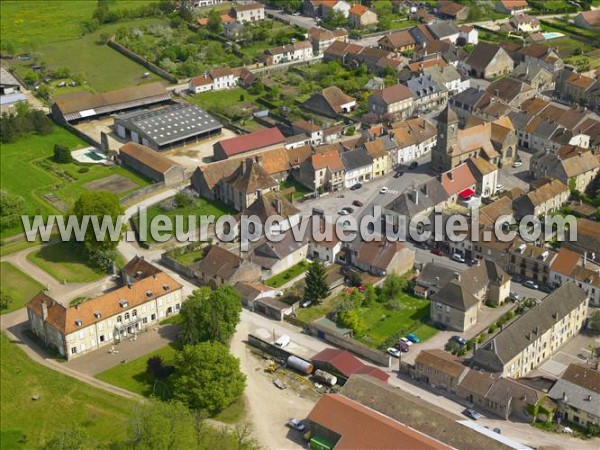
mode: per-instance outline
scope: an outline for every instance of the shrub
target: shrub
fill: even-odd
[[[498,328],[498,325],[495,323],[494,323],[489,327],[488,332],[490,334],[494,333]]]
[[[78,170],[78,173],[83,174],[89,172],[90,169],[87,167],[83,167]]]
[[[55,144],[54,148],[54,152],[53,159],[56,163],[66,164],[72,162],[73,160],[71,153],[68,147],[62,144]]]

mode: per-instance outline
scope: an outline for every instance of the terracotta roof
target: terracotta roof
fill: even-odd
[[[487,205],[481,207],[479,211],[480,215],[479,219],[481,224],[485,226],[493,226],[501,216],[513,216],[513,212],[512,199],[508,196],[502,196],[502,197]]]
[[[321,131],[322,127],[303,119],[296,121],[292,123],[292,126],[296,127],[304,131],[311,132],[316,132]]]
[[[528,7],[528,2],[525,0],[501,0],[502,5],[508,10],[519,9]]]
[[[450,1],[438,1],[438,12],[446,15],[455,16],[463,10],[467,6]]]
[[[449,353],[438,349],[433,349],[429,350],[421,350],[415,359],[415,363],[427,367],[432,368],[453,378],[458,378],[467,368],[460,360]]]
[[[441,180],[442,185],[448,194],[450,196],[458,194],[464,190],[471,187],[477,183],[470,169],[468,164],[464,163],[451,170],[442,174],[440,182]]]
[[[338,112],[342,112],[342,105],[353,102],[356,100],[344,93],[341,89],[336,86],[331,86],[326,88],[319,93],[325,99],[332,109]]]
[[[253,3],[237,5],[233,6],[233,8],[236,12],[239,11],[249,11],[259,9],[264,9],[264,5],[261,3],[255,2]]]
[[[312,166],[314,170],[318,170],[327,167],[331,172],[336,173],[345,170],[345,168],[340,156],[339,152],[335,151],[328,151],[330,152],[316,153],[310,156],[310,161]]]
[[[278,185],[277,181],[254,159],[249,159],[242,162],[238,168],[226,181],[231,187],[246,194],[252,193],[258,190],[266,190],[277,187]]]
[[[361,16],[369,11],[370,11],[370,9],[359,3],[353,6],[349,11],[350,14],[355,14],[353,15]]]
[[[222,247],[217,245],[210,245],[204,248],[204,256],[199,262],[195,263],[194,268],[195,271],[203,274],[208,277],[215,277],[217,276],[227,281],[238,270],[242,263],[242,259],[237,255]]]
[[[391,242],[384,240],[383,242],[371,241],[361,243],[356,256],[357,261],[382,270],[386,270],[394,257],[398,252],[406,248],[404,245],[399,242]]]
[[[584,11],[579,14],[584,20],[586,22],[590,25],[595,26],[600,24],[600,10],[598,9],[594,10]]]
[[[595,81],[594,79],[578,74],[574,73],[565,79],[567,83],[582,89],[587,90]]]
[[[164,174],[169,171],[172,167],[177,167],[177,164],[176,164],[164,156],[153,150],[143,145],[132,142],[129,142],[120,148],[120,153],[126,154],[142,163],[146,166]]]
[[[408,30],[401,30],[388,35],[381,38],[379,41],[380,42],[383,40],[387,40],[396,48],[398,48],[406,46],[415,45],[416,41],[413,37]]]
[[[340,374],[347,378],[354,374],[367,374],[387,383],[389,376],[390,375],[380,369],[365,364],[349,352],[345,350],[331,348],[326,348],[311,359],[314,361],[331,364]]]
[[[213,79],[231,76],[236,74],[232,71],[234,70],[228,67],[223,67],[221,68],[214,68],[210,70],[209,74]]]
[[[312,422],[316,423],[340,436],[339,440],[334,445],[337,450],[377,449],[381,450],[388,449],[402,450],[431,449],[449,449],[450,447],[386,416],[362,405],[339,394],[325,394],[317,403],[309,414],[308,419]]]
[[[561,248],[550,266],[550,269],[563,275],[570,276],[573,270],[578,263],[581,257],[579,253],[573,251],[566,248]]]
[[[247,208],[240,213],[236,218],[237,221],[243,215],[249,216],[256,215],[264,224],[269,217],[280,216],[287,219],[300,213],[298,209],[291,204],[288,200],[281,196],[278,192],[270,191],[270,192],[263,194]]]
[[[444,59],[440,58],[435,58],[437,59],[433,59],[425,61],[415,62],[408,65],[409,70],[413,72],[417,72],[427,68],[434,67],[439,67],[444,68],[449,66]]]
[[[497,167],[486,160],[482,158],[471,158],[466,161],[474,173],[475,176],[479,174],[483,176],[494,172],[498,170]]]
[[[363,146],[367,152],[373,159],[380,158],[388,156],[388,153],[385,146],[383,139],[374,139],[376,140],[365,142]]]
[[[149,277],[162,271],[157,267],[145,260],[144,256],[137,256],[137,255],[129,261],[120,271],[127,276],[134,278],[138,280],[140,279]]]
[[[477,394],[483,398],[485,398],[496,380],[493,374],[486,372],[481,372],[474,370],[469,370],[463,379],[460,381],[459,386],[471,393]]]
[[[48,307],[48,314],[47,323],[61,333],[66,335],[105,319],[116,315],[125,309],[130,309],[180,289],[181,285],[164,272],[159,272],[153,276],[148,277],[131,284],[109,292],[98,297],[83,302],[76,306],[66,308],[43,292],[37,295],[27,304],[27,308],[41,317],[42,313],[41,301],[45,301]],[[127,301],[127,306],[122,307],[123,301]],[[76,324],[81,320],[81,326]]]
[[[412,93],[409,88],[404,85],[399,83],[395,85],[388,87],[382,90],[377,91],[372,94],[374,97],[378,97],[382,99],[385,103],[389,105],[405,100],[412,98]]]
[[[278,144],[282,144],[285,142],[285,138],[281,132],[277,127],[272,127],[260,131],[223,140],[219,142],[215,145],[219,145],[227,156],[231,156],[242,153]]]
[[[310,158],[312,150],[310,145],[306,145],[302,146],[287,150],[288,160],[289,166],[293,168],[294,167],[298,166],[306,160]],[[274,173],[273,171],[269,173]]]
[[[210,76],[206,75],[201,75],[203,76],[194,77],[190,80],[190,84],[192,87],[208,85],[213,83],[213,79]]]

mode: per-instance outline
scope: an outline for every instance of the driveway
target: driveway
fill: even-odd
[[[291,25],[300,26],[298,27],[308,30],[318,25],[315,19],[311,17],[301,16],[295,16],[291,14],[284,13],[283,11],[272,9],[267,7],[265,10],[266,15],[280,20],[286,22]]]

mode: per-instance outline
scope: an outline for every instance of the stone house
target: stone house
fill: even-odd
[[[600,26],[600,12],[596,9],[597,10],[583,11],[576,16],[573,22],[576,26],[592,30],[597,30]]]
[[[204,257],[191,268],[199,282],[214,289],[224,284],[228,284],[233,285],[239,282],[252,282],[260,279],[261,272],[260,267],[255,264],[248,259],[244,259],[232,252],[219,245],[211,245],[205,248]]]
[[[429,350],[421,350],[415,359],[414,366],[411,371],[411,376],[419,381],[424,383],[433,388],[442,390],[452,394],[456,394],[458,385],[469,371],[468,367],[460,360],[449,353],[438,349],[433,349]]]
[[[506,75],[512,71],[514,67],[514,61],[504,49],[500,46],[484,42],[479,42],[465,61],[465,68],[470,76],[490,80],[502,75]]]
[[[313,111],[326,116],[336,118],[340,115],[346,114],[352,111],[356,106],[356,100],[353,98],[345,94],[342,90],[335,86],[331,86],[319,92],[314,94],[302,104],[303,108]]]
[[[346,188],[350,188],[358,183],[366,182],[372,180],[373,168],[373,158],[369,155],[363,147],[342,151],[340,156],[344,165],[344,185]]]
[[[448,92],[444,85],[439,83],[430,75],[422,75],[418,77],[411,79],[406,82],[406,85],[412,94],[414,102],[414,107],[417,112],[427,112],[438,109],[446,105],[448,97]]]
[[[308,254],[308,247],[309,241],[307,235],[302,236],[300,232],[302,228],[301,224],[281,234],[282,238],[276,241],[269,241],[264,237],[251,245],[251,249],[249,257],[253,263],[259,265],[262,270],[264,278],[268,278],[278,274],[305,260]]]
[[[515,218],[520,219],[526,216],[534,216],[538,217],[551,214],[555,212],[568,202],[570,195],[569,188],[559,180],[545,177],[531,183],[529,192],[517,198],[513,202],[513,208],[515,212]]]
[[[359,3],[353,6],[349,11],[348,19],[351,27],[353,28],[360,29],[366,28],[370,26],[378,24],[378,17],[376,13],[372,10]]]
[[[523,377],[548,359],[581,330],[587,314],[588,295],[582,289],[572,283],[565,283],[546,297],[543,302],[528,311],[490,339],[474,352],[471,365],[501,374],[503,377],[515,378]]]
[[[482,158],[472,158],[466,161],[476,181],[476,186],[475,190],[481,197],[486,198],[493,196],[497,192],[498,176],[498,168],[494,165]]]
[[[392,123],[392,129],[390,134],[397,145],[390,153],[394,165],[406,164],[427,154],[436,146],[437,140],[437,129],[432,123],[423,118],[414,118],[399,122]]]
[[[600,372],[596,369],[582,365],[576,364],[570,364],[567,369],[550,390],[547,395],[558,403],[558,415],[564,421],[568,421],[586,427],[593,425],[600,426]]]
[[[531,8],[526,0],[501,0],[496,3],[495,8],[496,11],[506,14],[514,15],[515,14],[522,13],[529,10]]]
[[[415,252],[399,242],[390,242],[384,239],[383,241],[355,242],[350,245],[349,252],[349,256],[350,264],[361,270],[369,273],[372,275],[382,277],[390,273],[401,275],[411,270],[414,264],[415,256]]]
[[[184,168],[176,164],[162,155],[148,147],[133,142],[129,142],[120,148],[118,158],[121,164],[127,166],[156,182],[163,182],[166,186],[170,186],[182,183],[186,178]]]
[[[452,1],[446,0],[438,1],[437,14],[441,18],[453,20],[458,21],[463,21],[467,19],[469,12],[469,8],[463,4],[456,3]]]
[[[374,179],[387,174],[391,169],[391,159],[389,153],[386,149],[384,139],[380,138],[365,142],[362,147],[372,159],[372,179]]]
[[[298,181],[308,188],[317,191],[322,189],[332,191],[343,188],[345,176],[345,167],[338,150],[330,150],[332,151],[318,152],[313,154],[301,164],[297,176]]]
[[[567,248],[561,248],[549,267],[549,284],[554,287],[558,287],[564,283],[572,282],[577,285],[585,291],[589,297],[591,306],[600,306],[600,267],[588,259],[588,252],[581,254]]]
[[[512,274],[527,278],[539,283],[548,284],[550,279],[550,267],[556,256],[556,252],[542,247],[538,247],[532,244],[521,243],[509,250],[509,259],[507,271]]]
[[[572,186],[580,192],[585,192],[588,186],[594,179],[600,169],[600,163],[597,158],[590,150],[571,145],[565,145],[556,153],[549,152],[545,153],[541,152],[533,156],[530,165],[530,173],[534,178],[552,177],[557,179],[567,186]]]
[[[379,47],[385,50],[402,53],[405,52],[411,52],[416,48],[417,42],[408,30],[401,30],[390,34],[383,36],[378,42]]]
[[[398,84],[376,91],[369,96],[369,111],[381,118],[385,115],[392,115],[396,116],[400,119],[406,119],[411,115],[414,109],[414,101],[412,92],[409,88],[402,84]]]
[[[247,22],[255,22],[260,21],[265,19],[265,9],[263,4],[256,2],[254,3],[250,3],[235,5],[232,8],[231,14],[237,21],[242,23]]]

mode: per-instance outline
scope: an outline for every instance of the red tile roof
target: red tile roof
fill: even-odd
[[[274,127],[245,135],[238,136],[233,138],[223,140],[217,143],[227,156],[231,156],[258,149],[274,145],[285,143],[285,138],[281,132],[277,127]]]
[[[442,174],[441,179],[442,184],[449,196],[455,195],[476,184],[476,181],[467,163],[464,163],[451,170]]]
[[[353,14],[359,16],[361,16],[370,10],[368,8],[361,4],[355,4],[349,11],[350,14]]]
[[[567,276],[571,275],[573,270],[578,263],[581,257],[579,253],[573,251],[566,248],[561,248],[558,253],[558,254],[552,263],[550,269],[554,271]]]
[[[348,398],[338,394],[326,394],[318,402],[308,416],[309,420],[341,436],[335,444],[336,450],[357,449],[400,450],[450,449],[450,447],[395,420]]]
[[[313,357],[312,360],[330,364],[340,373],[347,378],[354,374],[366,374],[385,382],[389,379],[389,374],[388,374],[380,369],[364,364],[357,358],[347,351],[333,348],[327,348]]]

